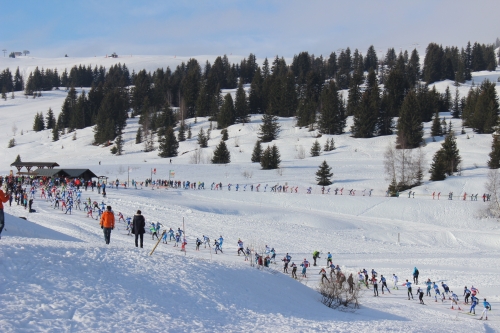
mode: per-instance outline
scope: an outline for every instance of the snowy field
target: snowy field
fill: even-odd
[[[169,170],[174,170],[176,180],[205,183],[205,190],[151,189],[109,189],[105,203],[129,217],[141,208],[147,222],[159,222],[176,230],[184,220],[188,243],[186,254],[169,244],[160,244],[152,257],[148,255],[155,243],[145,234],[145,249],[137,249],[121,221],[111,234],[111,244],[106,246],[98,222],[75,210],[70,217],[37,196],[34,206],[37,212],[29,215],[21,206],[6,207],[6,226],[0,244],[0,331],[5,332],[211,332],[215,331],[304,332],[375,332],[390,331],[413,332],[500,332],[500,222],[487,216],[481,197],[485,190],[488,154],[491,148],[491,135],[478,135],[466,128],[466,134],[460,134],[461,120],[452,120],[463,164],[462,173],[440,182],[428,182],[428,172],[423,185],[415,188],[415,199],[403,192],[399,198],[384,197],[388,184],[384,174],[383,155],[388,143],[395,140],[394,136],[355,140],[348,134],[319,138],[322,146],[329,137],[334,138],[337,149],[317,157],[308,157],[315,133],[295,127],[294,119],[281,119],[282,132],[276,143],[281,152],[282,172],[260,170],[260,166],[249,161],[259,128],[260,116],[253,116],[250,124],[230,126],[228,146],[231,152],[231,163],[223,166],[190,163],[200,128],[208,129],[209,122],[203,118],[192,124],[193,139],[180,143],[179,156],[171,160],[158,158],[157,152],[144,153],[135,140],[138,119],[129,119],[125,131],[125,156],[112,156],[107,148],[92,146],[93,132],[90,128],[77,131],[77,140],[72,140],[73,133],[64,135],[60,141],[52,142],[50,131],[35,132],[31,130],[35,113],[53,108],[56,118],[67,93],[53,90],[34,100],[17,93],[16,99],[0,100],[0,146],[0,173],[6,174],[18,153],[24,161],[58,162],[64,168],[90,168],[94,173],[114,179],[144,181],[156,168],[155,178],[168,179]],[[326,264],[325,253],[329,251],[345,273],[374,269],[388,278],[394,273],[402,280],[411,278],[413,267],[419,267],[421,283],[428,278],[437,283],[444,281],[461,297],[464,286],[475,285],[493,306],[487,322],[477,320],[483,305],[478,305],[476,318],[450,308],[450,302],[440,303],[429,297],[424,298],[426,305],[407,299],[404,288],[374,298],[371,290],[366,291],[356,312],[332,310],[321,304],[317,292],[319,267],[310,268],[307,279],[297,281],[282,273],[280,264],[261,272],[236,255],[238,238],[258,249],[268,245],[276,249],[278,259],[288,252],[297,265],[305,258],[311,261],[313,250],[322,251],[320,265]],[[320,187],[315,185],[315,171],[324,159],[332,167],[334,181],[330,194],[321,194]],[[224,254],[214,254],[209,248],[196,252],[194,240],[204,234],[212,238],[224,236]],[[429,122],[425,128],[427,166],[444,139],[432,141]],[[208,159],[220,139],[220,130],[213,130],[208,148],[204,149],[202,162]],[[270,187],[276,184],[298,186],[298,193],[270,193]],[[53,69],[60,59],[34,59],[30,65]],[[475,85],[487,78],[496,83],[498,72],[474,73]],[[478,193],[478,201],[460,200],[463,193]],[[101,202],[97,193],[88,190],[81,197]],[[223,191],[209,190],[211,182],[223,182]],[[446,81],[435,84],[440,92],[449,85],[453,94],[452,82]],[[7,143],[14,136],[18,145],[7,150]],[[240,185],[239,191],[227,190],[228,183]],[[460,87],[461,94],[467,94],[470,82]],[[306,159],[297,158],[301,146],[306,152]],[[250,191],[250,184],[261,184],[260,191]],[[441,200],[432,200],[432,192],[441,192]],[[335,188],[344,188],[343,196],[332,193]],[[447,200],[449,191],[454,193],[454,201]],[[308,186],[313,186],[313,194],[305,194]],[[355,196],[346,195],[351,188],[357,191]],[[144,64],[150,59],[144,56],[138,63]],[[161,61],[155,58],[154,70]]]

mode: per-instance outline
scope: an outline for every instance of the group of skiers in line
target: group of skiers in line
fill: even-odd
[[[424,296],[424,289],[426,296],[431,297],[431,289],[434,293],[435,302],[438,302],[438,295],[441,302],[445,302],[447,296],[450,301],[451,309],[461,310],[459,303],[459,296],[451,290],[447,284],[441,281],[442,293],[438,285],[429,278],[425,283],[425,288],[418,287],[416,294],[418,296],[420,304],[426,305],[423,300]],[[384,295],[384,288],[389,293],[391,293],[387,285],[387,279],[382,275],[378,279],[378,274],[373,268],[370,273],[371,277],[366,269],[358,270],[358,282],[359,286],[365,286],[368,290],[371,283],[375,297],[379,296],[378,286],[381,284],[381,291]],[[475,316],[475,307],[480,302],[477,296],[479,290],[472,285],[470,289],[465,286],[463,295],[464,299],[464,304],[469,305],[469,300],[471,305],[468,313]],[[407,288],[408,300],[413,299],[412,284],[418,285],[419,270],[415,267],[412,274],[413,278],[413,283],[407,279],[400,285]],[[338,283],[342,284],[345,280],[345,276],[340,272],[341,270],[338,265],[336,266],[331,263],[331,255],[329,251],[327,259],[327,264],[330,268],[330,278],[336,273]],[[488,311],[491,311],[491,305],[484,297],[483,302],[484,308],[481,315],[480,320],[484,318],[488,320]],[[392,290],[399,290],[399,279],[397,275],[393,273],[392,277],[393,285]],[[352,272],[347,280],[350,291],[354,285]],[[321,268],[319,274],[322,274],[322,284],[326,277],[326,268]],[[312,258],[319,258],[319,252],[315,251]],[[306,274],[304,268],[302,273]],[[285,263],[285,270],[287,265]]]
[[[465,192],[458,197],[465,201],[470,197],[470,201],[477,201],[478,195],[478,193],[474,194],[469,194]],[[491,197],[491,194],[485,193],[484,192],[482,196],[483,202],[485,202],[490,201]],[[435,190],[432,194],[432,198],[433,200],[437,198],[438,201],[440,198],[441,192],[437,192],[436,194]],[[448,195],[448,200],[453,200],[454,194],[453,192],[449,192]],[[413,191],[409,191],[408,197],[409,199],[412,192]],[[413,197],[415,193],[416,192],[413,192]]]

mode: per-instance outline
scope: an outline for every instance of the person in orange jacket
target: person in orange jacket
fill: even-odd
[[[105,210],[102,215],[100,221],[101,228],[103,229],[105,241],[107,245],[111,242],[110,241],[111,230],[113,230],[115,225],[115,219],[114,214],[111,209],[111,206],[107,206],[106,212]]]
[[[8,201],[10,196],[9,195],[4,193],[3,190],[0,189],[0,237],[1,239],[1,234],[3,230],[5,221],[4,215],[3,204],[4,203]],[[0,186],[2,185],[2,181],[0,179]]]

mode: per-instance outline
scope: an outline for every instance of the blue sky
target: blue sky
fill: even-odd
[[[327,56],[332,52],[349,46],[353,50],[357,47],[363,54],[372,43],[381,55],[391,46],[398,50],[418,48],[422,55],[428,42],[436,42],[445,45],[464,46],[469,40],[492,44],[500,34],[500,19],[496,16],[500,7],[498,0],[486,0],[466,1],[462,0],[376,1],[355,0],[351,1],[227,1],[223,0],[193,1],[144,0],[140,1],[113,0],[61,1],[27,1],[4,1],[0,13],[0,47],[9,51],[30,50],[32,56],[43,57],[59,57],[67,54],[74,57],[101,55],[113,53],[141,55],[178,55],[183,56],[232,54],[241,55],[256,54],[259,58],[279,56],[291,57],[302,51]]]

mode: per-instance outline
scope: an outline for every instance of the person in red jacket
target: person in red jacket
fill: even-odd
[[[109,246],[110,240],[111,230],[113,230],[115,225],[115,219],[114,214],[111,209],[111,206],[107,206],[107,208],[105,212],[103,212],[100,221],[101,229],[102,227],[104,234],[105,241]]]
[[[0,189],[0,237],[1,239],[1,234],[3,230],[5,222],[3,204],[9,200],[9,195],[4,193],[3,190]],[[2,181],[0,179],[0,186],[2,185]]]

